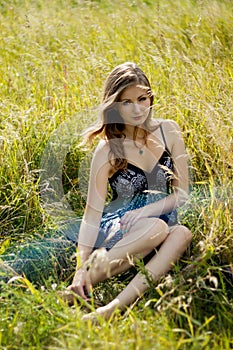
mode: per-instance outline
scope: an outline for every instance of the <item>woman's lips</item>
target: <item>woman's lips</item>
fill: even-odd
[[[137,116],[132,118],[135,120],[139,120],[144,117],[142,116]]]

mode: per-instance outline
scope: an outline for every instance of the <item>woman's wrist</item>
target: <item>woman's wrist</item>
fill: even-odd
[[[78,244],[77,258],[79,258],[76,260],[79,260],[81,264],[81,265],[85,263],[87,261],[93,250],[93,248],[88,246],[83,246],[85,245]]]

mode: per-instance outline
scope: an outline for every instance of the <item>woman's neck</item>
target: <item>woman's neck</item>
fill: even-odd
[[[136,140],[134,139],[140,140],[145,139],[145,129],[141,128],[142,127],[137,127],[137,131],[135,130],[135,126],[127,125],[126,127],[125,125],[124,131],[123,131],[126,136],[127,139],[129,139]]]

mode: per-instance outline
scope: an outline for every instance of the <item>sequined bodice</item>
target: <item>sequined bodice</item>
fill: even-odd
[[[162,127],[160,124],[161,134],[164,142],[165,150],[154,166],[151,172],[148,172],[129,162],[126,169],[120,169],[113,174],[109,179],[109,184],[112,190],[112,196],[110,201],[105,207],[100,226],[100,231],[96,244],[97,247],[101,246],[107,249],[111,249],[116,243],[122,239],[121,219],[125,214],[126,212],[138,209],[154,203],[162,199],[172,193],[172,180],[174,177],[174,166],[170,151],[167,146]],[[148,217],[154,218],[153,217],[159,218],[168,224],[169,227],[177,224],[177,211],[173,210],[167,213],[163,213],[163,208],[161,208],[161,213],[157,212],[155,216],[152,215]]]
[[[171,156],[169,151],[165,149],[159,160],[157,162],[151,172],[147,172],[144,170],[130,163],[129,162],[126,170],[119,170],[113,174],[113,176],[109,179],[109,183],[112,190],[112,196],[111,203],[115,202],[114,207],[118,203],[123,206],[129,203],[137,194],[145,192],[151,192],[163,194],[163,196],[171,193],[171,181],[173,173],[173,164]]]

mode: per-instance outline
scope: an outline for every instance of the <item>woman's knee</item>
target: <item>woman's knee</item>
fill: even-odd
[[[192,239],[192,235],[191,231],[187,228],[188,227],[182,226],[182,230],[184,238],[184,239],[187,243],[191,243]]]
[[[145,238],[151,242],[151,241],[155,241],[157,245],[158,239],[161,243],[167,237],[169,233],[169,229],[167,224],[162,220],[157,218],[152,218],[154,219],[149,219],[148,228],[147,232],[146,233]],[[144,223],[144,231],[146,226]]]
[[[192,239],[192,234],[190,230],[185,226],[181,225],[178,225],[171,228],[170,229],[170,235],[172,235],[176,240],[178,234],[179,236],[179,240],[181,240],[188,245],[189,244],[191,243]]]
[[[155,223],[153,227],[153,228],[155,232],[162,233],[166,236],[169,234],[169,228],[167,224],[164,220],[157,218],[156,220],[155,218]]]

